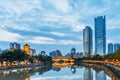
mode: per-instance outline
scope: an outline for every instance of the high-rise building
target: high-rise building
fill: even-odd
[[[30,56],[34,56],[36,54],[36,50],[35,49],[31,49],[29,45],[27,44],[26,44],[23,46],[23,50]]]
[[[76,49],[73,47],[70,52],[72,59],[75,53],[76,55]]]
[[[113,52],[113,45],[114,44],[110,43],[108,45],[108,54],[114,53]]]
[[[62,54],[60,50],[55,50],[57,51],[53,51],[49,53],[49,56],[52,57],[62,56]]]
[[[104,71],[96,71],[95,80],[106,80],[106,75]]]
[[[84,67],[84,80],[93,80],[93,69],[88,67]],[[97,80],[97,79],[96,78],[96,80]]]
[[[84,56],[87,57],[93,54],[93,43],[92,30],[89,26],[86,26],[84,30],[83,31],[83,46],[84,52]]]
[[[117,44],[114,44],[114,52],[117,52],[118,48],[119,50],[120,44],[119,43],[115,43]]]
[[[106,21],[105,16],[100,16],[98,17],[97,17],[94,19],[95,23],[95,54],[104,55],[106,54]]]
[[[20,44],[16,43],[10,43],[10,50],[20,49]]]
[[[26,43],[23,47],[23,49],[29,56],[30,54],[30,46],[27,44]]]

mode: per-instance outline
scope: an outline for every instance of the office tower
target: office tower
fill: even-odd
[[[113,52],[113,45],[114,44],[110,43],[108,45],[108,54],[114,53]]]
[[[49,56],[52,57],[62,56],[62,54],[60,50],[55,50],[57,51],[53,51],[49,53]]]
[[[92,68],[88,67],[84,67],[84,80],[93,80],[93,72]],[[97,80],[97,79],[96,78],[96,80]]]
[[[10,43],[10,50],[20,49],[20,44],[16,43]]]
[[[76,55],[76,49],[73,47],[70,52],[71,54],[72,59],[75,53]]]
[[[106,54],[106,21],[105,16],[100,16],[98,17],[97,17],[94,19],[95,23],[95,54],[104,55]]]
[[[88,26],[87,25],[83,31],[83,46],[84,52],[84,56],[87,57],[93,54],[93,43],[92,39],[93,41],[92,36],[92,29]]]
[[[117,44],[114,44],[114,52],[117,52],[118,48],[119,50],[120,44],[119,43],[115,43]]]
[[[95,80],[106,80],[106,75],[104,71],[98,71],[100,70],[96,71],[96,73]]]

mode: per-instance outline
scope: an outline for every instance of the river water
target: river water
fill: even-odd
[[[104,66],[93,64],[86,64],[82,65],[78,64],[77,65],[73,64],[75,65],[64,66],[60,66],[56,67],[57,66],[48,65],[32,68],[23,68],[19,69],[5,70],[0,70],[0,80],[119,80],[119,78],[113,73],[112,72],[110,69]]]

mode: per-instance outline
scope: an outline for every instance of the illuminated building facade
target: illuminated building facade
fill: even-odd
[[[29,55],[30,55],[30,46],[27,44],[25,44],[23,48],[24,51]]]

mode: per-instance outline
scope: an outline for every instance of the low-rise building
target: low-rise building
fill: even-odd
[[[80,53],[77,53],[73,55],[73,58],[77,58],[75,59],[80,58]]]
[[[0,49],[0,54],[4,52],[4,50]]]
[[[34,49],[30,49],[30,56],[35,56],[36,54],[36,50]]]
[[[39,53],[43,56],[46,56],[46,52],[45,51],[41,51],[41,53]]]
[[[52,57],[62,56],[62,52],[61,54],[60,50],[55,50],[57,51],[53,51],[49,53],[49,56]]]
[[[14,43],[10,43],[10,50],[20,49],[20,44],[19,44],[15,42]]]

